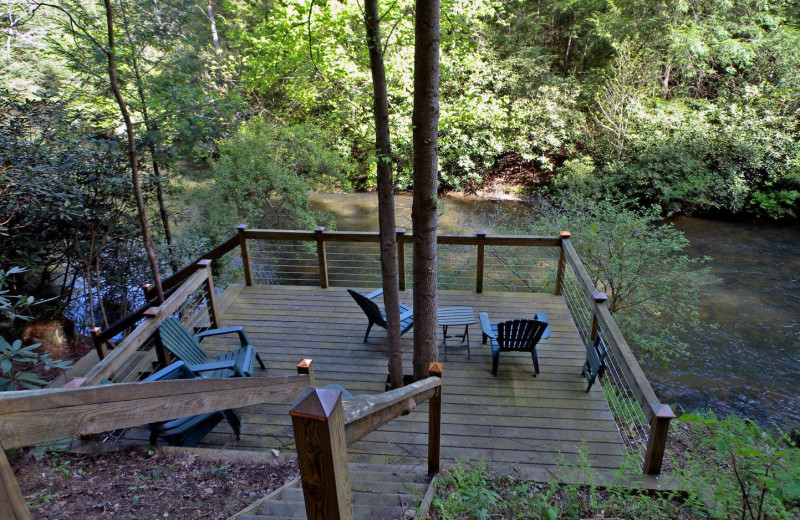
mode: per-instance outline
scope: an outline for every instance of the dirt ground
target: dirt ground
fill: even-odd
[[[203,459],[184,453],[165,453],[150,448],[130,447],[118,452],[93,455],[78,455],[60,451],[16,453],[9,458],[33,516],[40,520],[71,519],[93,520],[106,519],[122,520],[169,519],[182,520],[225,519],[297,476],[298,472],[294,461],[276,461],[269,463],[215,461]]]

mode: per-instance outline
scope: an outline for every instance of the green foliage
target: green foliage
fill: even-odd
[[[700,439],[701,457],[693,459],[680,474],[691,493],[696,493],[698,501],[708,497],[705,492],[711,492],[710,515],[715,518],[741,518],[751,520],[789,518],[795,518],[800,512],[800,449],[785,433],[766,431],[752,421],[733,415],[721,418],[710,412],[703,414],[683,415],[679,419],[704,426],[705,430]]]
[[[135,232],[136,213],[126,166],[126,154],[119,141],[97,133],[94,120],[65,107],[63,103],[47,100],[22,102],[11,97],[0,100],[0,164],[4,165],[0,175],[0,218],[7,230],[7,236],[0,243],[0,269],[18,266],[27,270],[15,275],[15,294],[27,293],[41,299],[56,297],[36,310],[44,314],[59,314],[79,292],[75,289],[86,283],[78,281],[91,273],[88,288],[95,284],[93,278],[103,279],[103,295],[120,303],[123,311],[130,287],[145,281],[137,277],[141,260],[140,243]]]
[[[676,518],[703,518],[707,516],[701,504],[683,500],[679,491],[652,494],[625,485],[631,475],[640,472],[640,460],[631,457],[609,477],[594,469],[587,457],[585,447],[580,447],[577,460],[574,464],[560,462],[550,482],[543,484],[519,480],[506,475],[487,476],[485,463],[481,461],[468,468],[465,461],[460,461],[441,478],[433,506],[438,518],[445,520],[454,519],[503,518],[554,520],[558,518],[606,518],[610,517],[672,520]],[[575,484],[576,477],[581,481],[594,484]],[[602,487],[597,482],[605,483]]]
[[[491,233],[507,234],[557,235],[560,230],[569,230],[572,234],[571,240],[581,257],[594,284],[608,296],[608,306],[629,342],[638,352],[664,360],[681,355],[688,346],[677,339],[681,331],[702,329],[705,325],[699,319],[699,295],[703,287],[715,281],[710,275],[704,259],[689,258],[685,253],[688,243],[686,238],[670,224],[662,222],[660,207],[639,208],[626,202],[571,195],[551,202],[544,201],[538,206],[515,216],[484,215],[473,225],[477,229],[489,229]],[[583,168],[578,164],[571,167]]]
[[[42,364],[45,370],[56,368],[64,368],[70,365],[70,361],[53,360],[50,355],[35,352],[42,345],[37,343],[29,346],[23,346],[21,340],[16,340],[10,345],[5,338],[0,335],[0,391],[24,389],[35,389],[48,383],[36,373],[15,369],[13,363],[31,363],[35,365]]]
[[[749,214],[771,218],[790,218],[800,216],[800,186],[798,182],[798,113],[800,109],[800,45],[795,6],[784,0],[673,2],[623,0],[608,2],[597,0],[488,1],[448,0],[442,2],[440,117],[440,178],[443,189],[477,188],[505,155],[517,154],[543,179],[556,172],[560,188],[622,195],[645,205],[658,204],[667,215],[677,212]],[[215,143],[224,142],[251,113],[262,114],[278,126],[307,125],[327,133],[326,147],[354,160],[346,173],[353,185],[370,189],[375,183],[370,77],[361,6],[357,1],[229,2],[214,5],[219,47],[213,48],[207,13],[182,0],[163,5],[138,0],[124,0],[115,4],[120,83],[137,125],[143,155],[167,165],[185,159],[210,161],[219,155]],[[70,95],[70,104],[103,120],[105,130],[118,124],[103,78],[105,64],[91,40],[104,41],[104,22],[91,7],[71,0],[61,3],[81,27],[76,31],[63,13],[52,9],[20,25],[26,11],[12,2],[8,31],[12,53],[0,66],[12,76],[2,85],[39,96],[48,85]],[[401,0],[381,5],[396,185],[402,189],[412,185],[413,1]],[[67,69],[80,80],[78,89],[68,80]]]
[[[233,219],[256,226],[296,229],[312,229],[318,225],[331,225],[330,217],[311,211],[309,190],[345,184],[349,163],[326,145],[329,141],[323,133],[308,126],[281,127],[269,124],[261,118],[255,118],[242,126],[235,135],[219,143],[220,157],[213,167],[214,190],[227,206],[218,209],[227,213],[228,231],[237,223]],[[236,212],[230,212],[231,206]]]
[[[447,475],[439,480],[439,485],[445,487],[448,491],[444,497],[437,494],[434,505],[444,519],[466,518],[475,519],[487,519],[500,504],[501,496],[488,487],[485,462],[480,461],[472,468],[465,467],[463,461],[457,461],[456,465],[449,470]]]
[[[11,294],[7,287],[9,278],[25,273],[27,269],[16,267],[12,267],[6,271],[0,268],[0,318],[4,318],[12,322],[17,319],[28,320],[28,308],[35,303],[33,296],[26,296],[15,294]]]

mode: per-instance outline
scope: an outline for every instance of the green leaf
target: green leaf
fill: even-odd
[[[21,372],[16,375],[16,379],[20,381],[25,381],[42,385],[46,385],[48,382],[37,374],[29,372]]]
[[[716,446],[717,452],[722,453],[727,453],[730,443],[727,441],[723,439],[718,439],[716,443]]]

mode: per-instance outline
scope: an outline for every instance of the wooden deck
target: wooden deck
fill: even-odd
[[[596,469],[617,469],[625,456],[625,448],[599,384],[585,394],[585,381],[579,373],[586,354],[562,297],[547,294],[497,293],[478,294],[465,291],[439,291],[439,307],[470,306],[477,312],[488,312],[493,321],[531,316],[536,310],[546,312],[554,332],[539,345],[540,376],[534,378],[530,354],[502,353],[497,378],[491,375],[491,350],[481,344],[480,325],[470,325],[471,361],[465,349],[449,349],[444,372],[442,434],[442,456],[445,464],[456,459],[485,460],[492,469],[524,478],[544,479],[563,461],[577,462],[579,450],[585,451]],[[267,366],[264,376],[295,374],[295,364],[302,358],[313,358],[318,384],[339,383],[354,394],[383,392],[387,371],[384,329],[374,328],[366,345],[362,341],[367,319],[344,288],[319,289],[309,286],[230,286],[220,299],[223,325],[243,325]],[[427,465],[427,403],[411,414],[393,422],[365,437],[350,448],[351,460],[358,462],[385,462]],[[289,412],[292,403],[247,408],[243,412],[245,423],[242,439],[237,442],[224,422],[205,439],[203,447],[291,451],[294,447]],[[403,337],[405,372],[410,373],[414,329]],[[236,347],[235,340],[208,339],[203,346],[210,352]],[[403,303],[412,306],[411,290],[400,294]],[[459,333],[459,327],[451,327],[449,333]]]

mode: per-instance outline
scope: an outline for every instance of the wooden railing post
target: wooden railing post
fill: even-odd
[[[325,241],[324,240],[324,232],[326,228],[323,226],[317,226],[315,230],[317,245],[317,253],[319,269],[320,284],[321,288],[329,288],[328,277],[327,262]]]
[[[99,336],[101,329],[98,327],[92,327],[90,331],[91,338],[100,360],[103,360],[108,354],[106,343],[100,340]]]
[[[596,292],[593,296],[594,301],[595,305],[592,308],[592,318],[590,334],[589,339],[590,344],[596,337],[598,333],[599,329],[599,322],[597,316],[597,306],[604,304],[608,299],[606,294],[601,292]]]
[[[353,520],[353,512],[349,477],[345,425],[340,390],[308,387],[305,393],[290,412],[292,421],[307,518],[311,519],[342,520]]]
[[[309,375],[309,386],[315,386],[315,381],[314,368],[312,359],[302,359],[296,366],[298,375]]]
[[[154,345],[159,366],[164,367],[170,364],[171,356],[167,349],[164,346],[161,340],[160,334],[157,330],[154,335]],[[160,311],[160,307],[151,307],[144,312],[144,317],[148,319],[154,319],[158,318]]]
[[[399,290],[402,291],[406,290],[405,270],[404,237],[406,230],[405,228],[396,228],[396,237],[398,270]]]
[[[206,272],[206,278],[204,282],[207,300],[207,307],[209,315],[210,325],[214,328],[221,328],[221,320],[217,305],[211,268],[212,261],[208,259],[204,259],[197,262],[198,269],[204,269]]]
[[[559,258],[556,277],[555,295],[561,295],[563,290],[563,282],[566,258],[563,246],[563,240],[570,240],[571,234],[569,231],[561,231],[559,234],[562,244],[559,250]]]
[[[656,475],[660,473],[667,440],[670,423],[676,416],[669,405],[663,404],[657,404],[651,406],[652,412],[650,422],[650,428],[648,438],[648,443],[645,455],[643,467],[644,473],[652,475]]]
[[[487,233],[484,229],[477,232],[477,253],[476,276],[476,293],[481,294],[483,289],[484,269],[484,243]]]
[[[246,286],[253,286],[253,274],[251,262],[251,257],[245,232],[247,228],[247,224],[241,224],[237,227],[240,245],[242,261],[243,264]]]
[[[441,412],[442,404],[441,385],[435,391],[429,402],[429,427],[428,450],[428,475],[436,475],[440,469],[441,431]],[[429,366],[429,377],[435,377],[442,378],[443,370],[443,363],[433,362]]]
[[[26,502],[6,455],[2,444],[0,444],[0,517],[4,520],[32,520],[32,517],[27,507]]]

